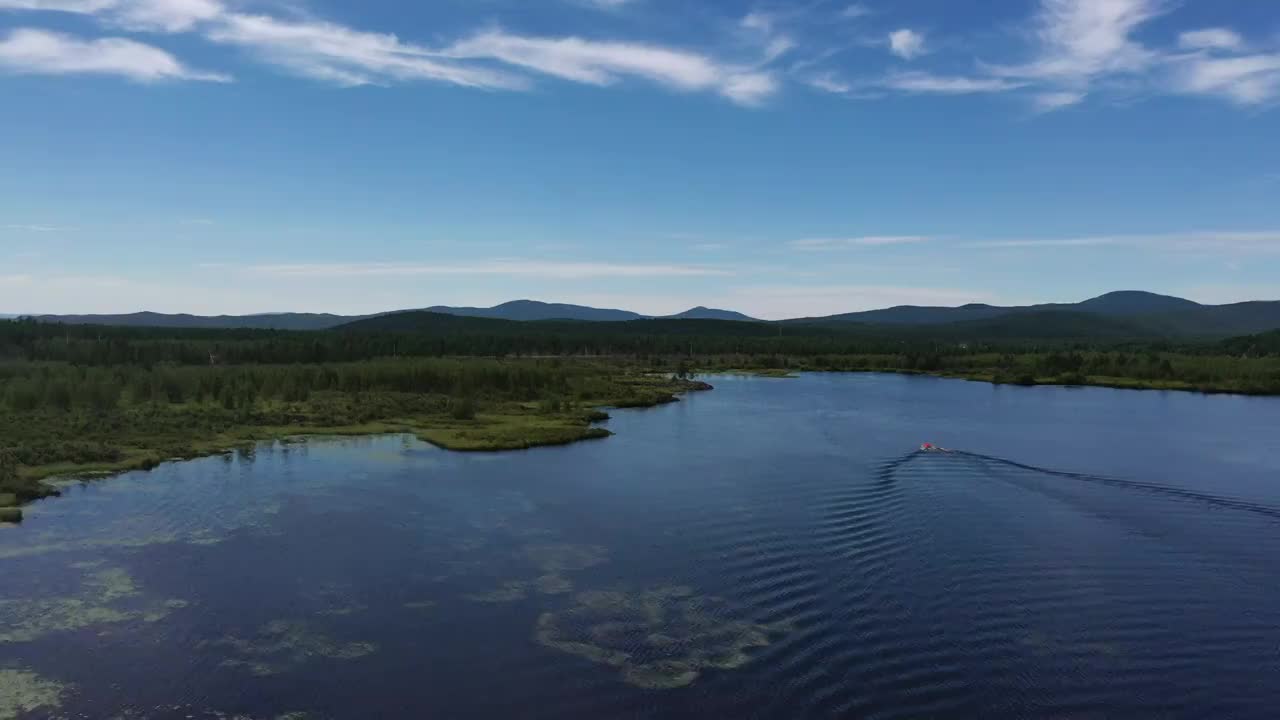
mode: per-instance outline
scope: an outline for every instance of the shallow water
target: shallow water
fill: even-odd
[[[794,380],[715,378],[716,390],[661,409],[616,412],[608,441],[498,455],[454,455],[399,436],[280,443],[67,488],[65,496],[32,505],[22,527],[0,529],[0,718],[715,717],[768,718],[827,717],[1274,717],[1280,690],[1280,400],[1100,389],[1025,388],[889,375],[810,375]],[[957,452],[916,453],[926,439]]]

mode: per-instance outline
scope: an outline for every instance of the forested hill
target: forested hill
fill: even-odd
[[[522,321],[557,320],[605,321],[623,321],[640,319],[644,316],[637,313],[623,310],[594,308],[585,306],[557,303],[548,303],[531,300],[516,300],[488,308],[436,306],[427,309],[427,311],[440,314]]]
[[[1047,304],[1005,307],[982,304],[972,304],[955,307],[903,306],[868,311],[783,321],[787,324],[834,325],[846,323],[881,325],[911,325],[937,327],[949,324],[1011,318],[1021,315],[1045,317],[1044,313],[1068,313],[1123,320],[1144,336],[1158,335],[1172,337],[1224,337],[1262,332],[1280,327],[1280,301],[1258,301],[1219,305],[1203,305],[1186,299],[1137,291],[1119,291],[1071,304]]]

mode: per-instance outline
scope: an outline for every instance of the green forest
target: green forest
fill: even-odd
[[[925,373],[1023,385],[1047,383],[1280,395],[1280,332],[1211,342],[1110,338],[949,337],[935,328],[840,328],[706,320],[654,320],[611,323],[507,321],[412,313],[330,331],[200,330],[61,325],[30,320],[0,321],[0,518],[21,515],[14,506],[54,491],[40,480],[55,475],[151,467],[166,459],[207,455],[261,440],[308,433],[410,432],[436,445],[457,450],[506,450],[603,437],[609,432],[595,425],[607,407],[639,407],[674,401],[679,394],[708,387],[691,379],[694,374],[733,371],[778,375],[797,370]]]

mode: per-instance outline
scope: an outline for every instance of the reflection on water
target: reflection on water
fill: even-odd
[[[402,436],[290,441],[66,488],[66,496],[32,505],[25,524],[0,534],[0,720],[33,718],[666,717],[1270,717],[1280,697],[1280,460],[1257,450],[1280,432],[1280,401],[1055,388],[1006,388],[926,378],[811,375],[785,383],[725,377],[716,390],[661,409],[616,413],[609,442],[474,457],[443,452]],[[925,440],[962,450],[952,453],[913,452]]]

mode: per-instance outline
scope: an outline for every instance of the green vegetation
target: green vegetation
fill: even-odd
[[[301,434],[355,434],[409,432],[439,446],[456,450],[512,450],[609,436],[608,431],[591,425],[604,416],[597,406],[642,407],[675,400],[674,394],[707,387],[696,382],[652,375],[620,363],[548,360],[436,359],[375,359],[364,362],[274,365],[133,365],[79,366],[62,362],[0,364],[0,431],[0,493],[22,502],[54,492],[39,480],[60,474],[148,469],[169,458],[186,458],[219,452],[261,440]]]
[[[63,697],[68,691],[67,686],[45,679],[31,671],[14,669],[0,669],[0,720],[14,720],[21,715],[39,710],[50,713],[62,704]]]

